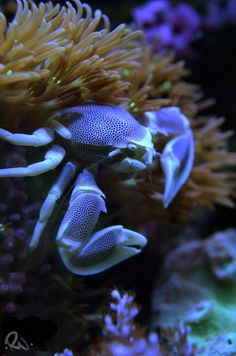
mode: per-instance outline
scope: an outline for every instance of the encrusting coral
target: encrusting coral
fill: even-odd
[[[202,102],[198,88],[182,80],[188,74],[182,61],[175,63],[173,57],[164,53],[153,55],[145,44],[141,31],[133,31],[123,24],[111,31],[108,18],[98,10],[93,13],[89,6],[78,1],[71,3],[67,2],[66,6],[54,5],[50,2],[37,5],[32,1],[19,1],[16,15],[9,25],[5,17],[1,12],[0,31],[1,44],[0,49],[1,64],[0,69],[0,110],[6,127],[16,129],[23,120],[33,127],[37,127],[49,117],[50,113],[56,109],[90,102],[117,105],[129,110],[140,121],[145,122],[144,112],[155,111],[164,106],[178,106],[191,121],[195,137],[196,158],[191,176],[167,211],[162,208],[161,199],[162,179],[157,176],[158,164],[144,174],[137,175],[128,194],[132,196],[139,192],[145,211],[140,212],[144,221],[164,215],[184,218],[192,214],[198,206],[206,206],[211,209],[216,203],[233,207],[231,198],[235,185],[235,177],[225,171],[221,172],[224,167],[236,165],[236,155],[228,152],[227,140],[231,132],[220,132],[221,119],[211,119],[199,116],[199,111],[208,106],[210,101]],[[163,146],[162,139],[158,137],[156,145],[157,151]],[[109,191],[109,181],[105,187]],[[109,176],[113,188],[114,183]],[[124,193],[127,194],[127,184]]]
[[[0,315],[8,315],[14,313],[16,309],[16,300],[24,291],[24,287],[28,278],[23,267],[28,254],[27,242],[33,227],[35,223],[35,219],[38,212],[39,204],[37,203],[30,204],[28,200],[27,187],[27,183],[21,178],[17,178],[13,180],[8,179],[3,182],[5,193],[1,198],[0,211],[0,217],[1,221],[0,226],[0,297]],[[23,152],[14,150],[6,154],[4,145],[1,145],[1,150],[0,161],[7,165],[12,163],[19,164],[25,163]]]
[[[173,328],[180,323],[191,327],[188,337],[190,343],[192,341],[204,349],[195,355],[232,355],[236,353],[235,315],[236,311],[234,299],[236,288],[236,256],[235,249],[236,233],[235,229],[228,229],[228,230],[217,232],[205,240],[195,240],[183,243],[175,250],[169,253],[164,263],[161,277],[157,282],[152,301],[153,307],[153,325],[159,325],[163,330]]]

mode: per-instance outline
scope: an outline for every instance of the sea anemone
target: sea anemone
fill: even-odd
[[[140,66],[141,50],[138,40],[142,34],[138,31],[133,32],[122,24],[111,32],[108,18],[99,9],[93,13],[88,4],[82,4],[76,0],[73,5],[67,1],[66,6],[55,5],[51,2],[45,3],[41,2],[38,6],[33,2],[22,1],[18,0],[18,7],[14,18],[9,25],[3,13],[0,14],[0,37],[1,41],[0,52],[1,63],[0,68],[1,77],[0,82],[0,102],[1,106],[12,104],[14,112],[19,104],[21,107],[21,112],[25,110],[47,109],[54,110],[60,107],[69,106],[90,102],[116,104],[120,103],[124,96],[124,92],[130,84],[122,78],[124,70],[131,70]]]

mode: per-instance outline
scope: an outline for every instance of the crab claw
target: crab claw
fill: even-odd
[[[170,140],[165,147],[161,155],[161,163],[165,176],[165,188],[163,201],[165,209],[167,207],[179,191],[188,178],[192,169],[194,158],[194,141],[192,132],[188,118],[182,113],[178,107],[172,106],[174,107],[163,108],[155,112],[147,112],[145,113],[149,130],[153,135],[160,134],[165,136],[176,135],[176,137]]]
[[[89,275],[99,273],[127,259],[140,253],[147,242],[146,238],[142,235],[131,230],[125,229],[120,225],[114,226],[103,229],[92,235],[90,241],[81,249],[69,249],[59,248],[60,255],[66,267],[72,272],[79,275]]]
[[[111,165],[112,169],[119,172],[130,173],[134,172],[138,172],[142,170],[146,169],[146,165],[142,162],[138,160],[127,157],[128,158],[126,158],[119,162],[116,162]]]
[[[131,230],[125,229],[122,225],[112,226],[93,233],[98,221],[101,212],[106,213],[105,196],[101,190],[97,186],[92,172],[85,169],[78,177],[74,187],[68,209],[63,219],[57,235],[57,243],[59,248],[59,252],[66,267],[73,273],[80,275],[87,275],[99,273],[139,253],[147,242],[146,238],[142,235]]]
[[[189,121],[185,115],[181,113],[180,108],[172,106],[174,107],[162,108],[155,112],[147,112],[145,113],[147,120],[147,124],[150,131],[154,135],[158,134],[162,134],[165,136],[180,134],[185,132],[190,129],[190,125]]]
[[[176,137],[168,142],[163,151],[161,158],[161,163],[165,176],[165,183],[164,200],[163,198],[165,208],[167,207],[179,191],[188,178],[192,169],[194,158],[194,141],[192,131],[188,130],[186,133]]]

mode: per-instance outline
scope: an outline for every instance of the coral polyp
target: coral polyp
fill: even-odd
[[[90,101],[103,102],[114,104],[120,102],[124,92],[128,86],[127,81],[121,80],[124,70],[130,70],[140,66],[141,49],[137,41],[141,35],[140,31],[133,32],[124,25],[120,25],[111,32],[108,18],[99,9],[93,13],[88,4],[82,4],[77,0],[72,3],[67,2],[65,6],[55,5],[51,2],[45,3],[41,2],[38,6],[32,2],[23,1],[19,0],[16,15],[9,26],[5,17],[1,12],[0,33],[1,44],[0,49],[1,62],[0,71],[1,75],[0,84],[0,103],[20,104],[30,109],[32,105],[44,108],[57,108],[61,106],[69,105],[73,102],[82,103]]]

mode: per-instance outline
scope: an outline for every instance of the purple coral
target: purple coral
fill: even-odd
[[[56,353],[52,356],[73,356],[73,352],[66,348],[62,353]]]
[[[164,50],[173,50],[178,58],[185,58],[191,53],[192,43],[200,36],[204,29],[216,29],[226,24],[235,22],[236,16],[236,0],[228,0],[223,3],[219,0],[211,0],[206,3],[206,14],[204,17],[197,12],[192,6],[184,2],[182,2],[175,6],[168,0],[150,0],[145,4],[133,9],[132,14],[136,25],[144,31],[148,43],[154,46],[157,51]]]
[[[17,263],[24,260],[27,256],[28,251],[27,244],[27,240],[35,222],[35,218],[39,208],[38,204],[27,204],[28,197],[26,193],[27,187],[26,181],[22,178],[2,180],[2,185],[5,191],[6,202],[2,201],[0,205],[0,215],[1,219],[0,224],[0,248],[1,252],[0,257],[0,292],[1,300],[0,307],[2,314],[10,314],[15,312],[16,308],[15,300],[23,291],[23,287],[26,282],[26,274],[20,271]],[[26,165],[22,150],[18,149],[6,155],[6,149],[3,149],[4,154],[0,158],[3,162],[3,166],[20,165]]]
[[[177,325],[173,325],[166,328],[161,328],[161,334],[167,341],[169,345],[169,346],[172,350],[174,355],[194,356],[199,355],[199,353],[203,351],[200,349],[195,345],[189,341],[189,334],[191,331],[191,327],[189,326],[184,326],[180,324],[175,324]]]
[[[103,339],[97,344],[92,344],[81,354],[92,356],[101,355],[118,356],[165,356],[168,354],[163,346],[160,342],[159,336],[154,332],[152,332],[147,335],[145,329],[134,323],[134,319],[138,314],[139,310],[138,306],[134,303],[134,297],[128,293],[120,293],[116,288],[110,293],[113,300],[110,304],[108,313],[104,316]],[[74,356],[68,349],[64,349],[64,353],[57,353],[53,356]]]
[[[181,3],[174,7],[169,1],[165,0],[158,1],[158,0],[150,1],[143,5],[134,9],[132,13],[136,25],[144,31],[148,42],[154,45],[157,45],[157,50],[170,49],[174,50],[179,57],[185,57],[191,49],[191,43],[197,38],[201,28],[201,19],[198,13],[189,5],[185,3]]]
[[[171,14],[171,22],[172,36],[170,46],[171,49],[172,47],[179,56],[184,57],[188,55],[191,50],[191,43],[198,38],[200,32],[201,24],[201,20],[199,15],[189,4],[182,3],[174,8]]]
[[[157,25],[161,25],[164,23],[168,22],[170,19],[171,6],[169,2],[165,0],[162,0],[158,1],[150,1],[143,5],[138,7],[133,10],[133,15],[138,26],[147,28],[152,26],[155,22]]]
[[[134,324],[134,318],[138,315],[139,309],[134,303],[134,297],[126,293],[122,294],[115,288],[111,293],[111,295],[114,300],[110,305],[110,309],[113,314],[106,314],[104,320],[104,336],[106,341],[101,345],[102,351],[104,354],[124,356],[129,355],[162,356],[158,335],[154,332],[152,332],[146,336],[140,328]]]
[[[133,340],[131,340],[130,344],[125,344],[121,342],[117,341],[113,341],[110,345],[109,350],[109,355],[114,356],[128,356],[126,355],[135,356],[163,356],[165,355],[160,353],[159,340],[158,335],[155,333],[150,333],[147,338],[141,338]]]
[[[115,323],[112,319],[111,315],[109,314],[106,315],[104,320],[105,322],[104,331],[104,335],[109,335],[109,334],[122,337],[129,337],[133,333],[135,329],[135,325],[133,323],[133,319],[137,316],[139,311],[136,305],[133,305],[134,297],[125,293],[122,297],[118,290],[114,289],[111,293],[111,295],[115,302],[110,304],[110,309],[116,313]]]

